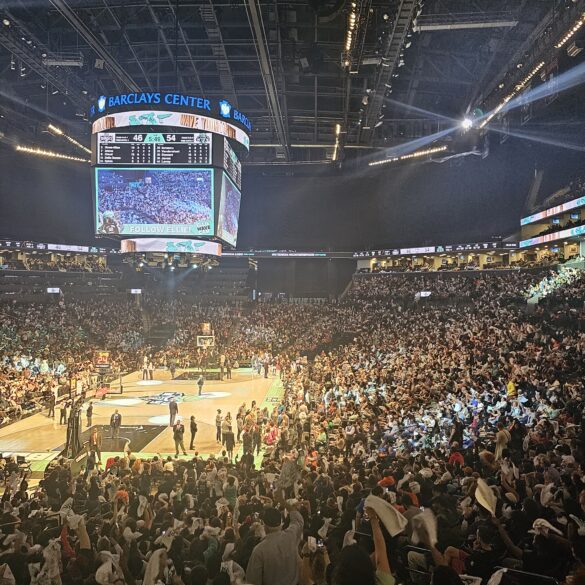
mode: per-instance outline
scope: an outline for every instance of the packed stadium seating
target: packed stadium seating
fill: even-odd
[[[245,456],[240,460],[138,461],[131,455],[110,461],[107,466],[114,483],[101,483],[99,471],[71,482],[69,465],[59,464],[41,484],[43,488],[26,503],[16,494],[4,520],[24,516],[23,530],[43,529],[51,511],[61,510],[70,534],[89,544],[94,525],[110,526],[102,516],[129,504],[130,511],[118,534],[121,546],[129,529],[145,550],[156,549],[156,538],[169,533],[169,557],[177,568],[183,562],[196,572],[216,577],[223,556],[254,578],[253,546],[261,529],[252,517],[268,503],[290,498],[290,524],[304,525],[307,534],[326,539],[329,556],[342,555],[343,538],[359,539],[367,551],[386,547],[393,572],[401,582],[427,583],[432,566],[443,567],[452,583],[461,572],[485,582],[503,566],[517,571],[517,579],[533,573],[561,581],[574,574],[583,558],[585,516],[583,386],[585,375],[585,279],[582,272],[551,273],[541,269],[487,273],[355,275],[347,294],[336,302],[310,305],[275,302],[240,305],[196,303],[186,298],[147,294],[141,308],[126,297],[68,298],[48,304],[8,303],[0,304],[1,357],[0,384],[2,422],[7,422],[44,406],[52,389],[73,373],[90,386],[93,349],[109,348],[118,369],[138,368],[143,354],[150,351],[157,366],[186,365],[196,351],[194,335],[201,321],[212,322],[219,351],[235,362],[247,360],[278,373],[285,387],[284,399],[271,410],[247,409],[239,413]],[[63,583],[76,583],[90,576],[94,561],[104,571],[100,555],[87,548],[92,564],[73,555],[66,560]],[[144,331],[144,318],[152,326],[173,325],[174,335],[160,348],[149,348]],[[112,561],[111,570],[126,574],[127,564],[142,564],[140,549],[131,544],[125,562]],[[543,287],[549,290],[548,302],[528,313],[525,299]],[[252,518],[241,525],[236,539],[226,525],[227,513]],[[252,467],[247,451],[265,448],[260,470]],[[191,542],[192,559],[174,555],[183,538]],[[205,518],[210,528],[189,530],[192,516]],[[101,536],[101,548],[118,542],[117,531]],[[167,485],[182,486],[168,497]],[[430,291],[429,298],[415,297],[420,291]],[[60,485],[75,485],[75,493]]]

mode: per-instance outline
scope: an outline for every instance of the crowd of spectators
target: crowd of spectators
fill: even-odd
[[[549,234],[568,229],[582,225],[585,220],[578,218],[570,219],[563,223],[559,220],[558,222],[554,222],[544,229],[536,234],[536,236],[540,236]]]
[[[101,216],[114,213],[117,225],[132,224],[172,224],[191,225],[198,222],[212,219],[211,172],[194,170],[172,172],[160,170],[145,171],[143,176],[135,177],[121,171],[108,170],[99,175],[98,212]]]
[[[105,257],[90,255],[60,255],[56,256],[52,254],[23,254],[19,260],[12,257],[14,254],[10,252],[9,257],[4,258],[0,257],[0,265],[4,266],[4,269],[16,270],[39,271],[62,272],[79,272],[102,273],[110,273],[111,269],[107,265]]]
[[[96,350],[108,350],[113,371],[129,371],[136,368],[138,358],[135,352],[143,343],[140,322],[140,312],[131,302],[121,299],[92,297],[91,302],[72,298],[65,301],[38,304],[11,302],[0,305],[0,425],[15,420],[22,415],[46,407],[57,388],[80,381],[85,390],[89,388],[94,371],[94,354]]]
[[[177,330],[167,352],[193,342],[193,328],[208,319],[225,348],[242,348],[273,361],[284,386],[283,399],[272,408],[243,404],[235,416],[242,454],[184,460],[141,457],[128,451],[99,465],[91,454],[81,475],[74,475],[68,462],[60,461],[32,494],[15,476],[4,494],[2,576],[12,583],[128,585],[222,585],[244,583],[255,585],[390,585],[398,583],[449,585],[528,582],[537,575],[574,585],[585,581],[585,334],[574,322],[560,323],[555,307],[546,306],[531,314],[514,301],[547,274],[512,272],[500,275],[427,279],[397,275],[356,277],[348,295],[339,303],[317,305],[257,304],[251,311],[195,306],[159,298],[147,299],[149,314],[159,315],[159,325],[174,324]],[[52,307],[50,320],[39,307],[26,324],[15,304],[0,323],[10,339],[20,338],[21,350],[41,358],[51,339],[46,323],[64,331],[54,355],[68,351],[65,340],[83,347],[85,327],[97,336],[105,329],[90,323],[103,317],[111,328],[124,328],[123,322],[108,316],[116,307],[105,302],[93,313],[82,305]],[[439,297],[465,299],[459,304],[402,302],[424,289]],[[569,296],[583,294],[582,280],[566,279],[555,289]],[[351,341],[328,347],[336,332],[352,331]],[[18,355],[11,341],[4,356]],[[37,321],[43,325],[35,336],[30,333]],[[262,443],[265,455],[255,460]],[[55,513],[62,524],[52,524]]]
[[[583,286],[583,270],[567,266],[562,266],[557,270],[553,270],[546,276],[530,287],[526,293],[527,298],[537,295],[542,298],[547,297],[553,294],[557,291],[561,291],[565,294],[571,296],[573,292],[578,293]]]

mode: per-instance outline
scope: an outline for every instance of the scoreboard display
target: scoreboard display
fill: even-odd
[[[122,133],[105,132],[97,135],[97,149],[96,164],[101,165],[141,165],[176,166],[194,165],[199,166],[212,164],[212,134],[204,132],[192,133],[180,133],[132,132]]]
[[[152,105],[158,94],[133,94],[98,99],[92,131],[91,154],[94,227],[97,236],[129,237],[141,245],[160,239],[175,238],[174,242],[192,242],[191,238],[213,238],[233,247],[237,240],[242,181],[242,164],[239,157],[249,151],[249,136],[238,124],[248,127],[225,99],[218,103],[218,110],[211,118],[187,110],[194,108],[205,109],[211,106],[209,101],[191,96],[186,106],[176,103],[176,110],[166,101],[163,110]],[[144,107],[122,108],[139,97]],[[203,333],[204,340],[213,339],[213,333]],[[200,249],[201,253],[213,255],[213,251]],[[188,251],[181,246],[176,252]],[[128,102],[121,105],[122,97]],[[168,99],[181,98],[171,95]],[[239,134],[245,134],[245,140]]]
[[[223,167],[235,184],[241,191],[242,183],[242,170],[241,163],[235,152],[231,147],[228,140],[224,138]]]

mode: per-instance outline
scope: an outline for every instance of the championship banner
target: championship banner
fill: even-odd
[[[95,120],[92,125],[92,134],[119,128],[125,128],[133,126],[166,126],[187,128],[191,130],[199,130],[221,135],[239,142],[249,151],[250,145],[250,140],[246,132],[227,122],[200,115],[168,111],[155,110],[151,111],[145,110],[136,110],[105,115]]]

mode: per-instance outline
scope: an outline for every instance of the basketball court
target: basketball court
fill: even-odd
[[[190,457],[196,452],[204,456],[221,454],[222,446],[216,441],[215,418],[218,408],[224,417],[230,411],[233,421],[233,430],[236,431],[235,420],[238,408],[243,402],[249,407],[254,399],[260,407],[268,406],[270,410],[279,403],[282,396],[282,385],[278,377],[265,378],[253,373],[249,367],[232,372],[232,380],[206,380],[201,397],[195,380],[171,379],[170,373],[157,370],[153,380],[142,380],[140,371],[129,374],[122,379],[123,393],[109,393],[105,400],[92,400],[94,406],[92,425],[103,427],[103,449],[102,460],[113,454],[121,454],[127,442],[131,451],[142,456],[175,455],[175,449],[172,429],[169,425],[169,402],[173,397],[178,404],[179,414],[186,428],[184,440],[187,450],[190,441],[189,424],[190,417],[194,414],[198,427],[194,450],[188,451]],[[7,455],[24,455],[31,464],[32,472],[40,473],[51,460],[58,456],[64,446],[66,435],[66,425],[59,425],[59,412],[57,407],[55,418],[47,418],[47,410],[0,429],[0,453]],[[109,430],[110,417],[117,408],[122,417],[122,425],[119,440],[111,440]],[[82,441],[86,441],[89,433],[85,413],[86,403],[83,414],[83,433]],[[175,377],[180,377],[182,372],[178,370]]]

